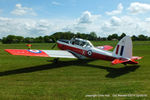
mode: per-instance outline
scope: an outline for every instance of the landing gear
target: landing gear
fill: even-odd
[[[59,58],[56,58],[52,60],[46,60],[49,62],[57,63],[59,60]]]
[[[55,58],[53,61],[53,63],[58,63],[59,58]]]

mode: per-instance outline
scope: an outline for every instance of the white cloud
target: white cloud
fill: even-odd
[[[78,20],[78,24],[87,24],[92,23],[96,20],[97,20],[102,16],[100,15],[93,15],[88,11],[84,11],[81,16]]]
[[[122,13],[123,7],[124,6],[120,3],[117,8],[117,10],[114,10],[110,12],[106,12],[107,15],[114,15]]]
[[[150,4],[142,3],[136,2],[132,2],[134,3],[131,3],[128,9],[129,10],[131,14],[137,14],[144,13],[150,11]]]
[[[73,19],[72,20],[66,19],[41,19],[37,20],[33,19],[13,18],[10,18],[0,17],[0,37],[6,36],[10,34],[25,36],[35,37],[38,36],[50,35],[55,32],[62,31],[68,31],[77,32],[88,33],[93,31],[97,33],[97,35],[102,36],[106,36],[110,34],[116,33],[120,34],[124,32],[128,35],[137,35],[142,34],[150,36],[150,24],[149,22],[150,18],[146,18],[145,20],[139,18],[135,16],[120,16],[122,17],[113,16],[110,18],[104,18],[103,16],[91,14],[89,11],[84,11],[79,18]],[[83,19],[85,18],[86,20]]]
[[[92,17],[91,19],[92,16],[90,12],[88,11],[87,11],[83,12],[83,13],[79,19],[79,23],[91,23],[92,21]]]
[[[33,37],[40,36],[49,35],[55,32],[59,31],[63,31],[62,29],[69,24],[73,22],[69,20],[65,21],[67,20],[47,20],[43,19],[37,20],[31,19],[15,18],[10,18],[0,17],[0,37],[6,36],[10,34],[17,35]]]
[[[118,17],[114,18],[116,17],[113,18],[113,17],[108,21],[104,22],[104,23],[101,28],[102,31],[106,33],[116,33],[121,34],[123,32],[127,33],[127,35],[137,35],[142,34],[150,36],[150,31],[149,26],[150,28],[150,23],[147,22],[135,17],[125,16],[123,16],[119,18]],[[111,20],[113,19],[114,21]]]
[[[100,22],[101,15],[93,15],[88,11],[84,11],[86,12],[83,12],[81,16],[76,20],[74,20],[76,21],[72,24],[67,25],[65,28],[62,29],[65,31],[70,31],[77,32],[88,33],[92,31],[96,31],[100,29],[100,24],[99,26]]]
[[[121,23],[121,19],[115,16],[114,15],[111,19],[111,21],[110,21],[113,26],[119,26]]]
[[[150,22],[150,18],[145,18],[146,23],[147,22]]]
[[[52,1],[51,4],[54,5],[58,6],[62,5],[60,2]]]
[[[32,8],[24,7],[20,4],[16,4],[16,8],[10,13],[18,16],[29,15],[36,16],[36,14],[33,10]]]

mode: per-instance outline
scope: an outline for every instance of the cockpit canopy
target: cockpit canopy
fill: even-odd
[[[71,44],[73,45],[77,45],[83,47],[93,47],[92,43],[90,41],[78,38],[72,38],[70,41]]]

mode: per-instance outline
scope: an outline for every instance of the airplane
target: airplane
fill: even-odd
[[[48,57],[55,57],[54,62],[57,62],[59,58],[71,58],[84,59],[88,58],[104,60],[108,61],[112,61],[111,62],[112,65],[119,64],[125,64],[123,65],[130,64],[137,64],[139,63],[135,60],[141,59],[143,57],[133,56],[132,55],[132,41],[130,37],[128,36],[126,36],[122,38],[116,46],[114,50],[112,51],[107,51],[109,50],[113,48],[113,47],[108,45],[100,46],[95,47],[89,40],[85,40],[80,38],[73,38],[70,40],[60,39],[56,42],[59,49],[62,49],[60,50],[40,50],[22,49],[5,49],[5,51],[13,55],[31,56]]]

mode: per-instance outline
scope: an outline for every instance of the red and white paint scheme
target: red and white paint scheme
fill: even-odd
[[[111,61],[112,65],[121,63],[124,64],[137,64],[138,62],[134,60],[140,59],[143,57],[132,56],[132,41],[130,37],[129,36],[125,36],[125,37],[121,39],[113,51],[114,52],[108,51],[114,47],[108,45],[102,46],[94,47],[90,41],[78,38],[72,38],[71,40],[67,40],[61,39],[57,41],[58,48],[62,49],[60,50],[32,50],[14,49],[5,49],[5,51],[13,55],[17,55],[32,56],[48,57],[65,58],[73,58],[84,59],[89,58],[105,60],[110,61]]]

